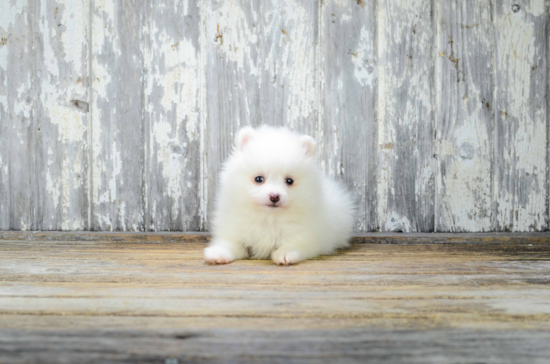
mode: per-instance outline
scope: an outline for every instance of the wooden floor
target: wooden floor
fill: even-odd
[[[414,240],[412,244],[356,244],[349,250],[289,267],[274,266],[270,261],[246,260],[223,266],[206,266],[201,258],[206,236],[187,238],[119,238],[74,239],[73,235],[45,236],[4,235],[0,243],[0,363],[86,363],[90,362],[135,363],[247,363],[264,362],[289,363],[550,363],[550,235],[533,235],[523,239],[489,238],[481,242],[448,244],[430,238]]]

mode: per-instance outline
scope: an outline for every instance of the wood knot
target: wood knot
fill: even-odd
[[[89,104],[86,102],[79,100],[70,100],[71,104],[78,109],[84,112],[89,112]]]

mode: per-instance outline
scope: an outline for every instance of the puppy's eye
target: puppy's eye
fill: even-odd
[[[254,181],[259,184],[263,183],[265,180],[263,176],[258,176],[256,177],[255,177]]]
[[[286,178],[285,183],[290,186],[291,185],[294,183],[294,180],[290,178]]]

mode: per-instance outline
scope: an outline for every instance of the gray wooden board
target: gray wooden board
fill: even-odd
[[[434,60],[434,9],[430,0],[405,1],[401,0],[390,0],[377,3],[378,61],[378,155],[379,159],[378,172],[378,215],[380,230],[385,231],[397,231],[410,232],[434,230],[434,180],[435,165],[433,135],[434,104],[433,100]]]
[[[274,362],[289,363],[346,362],[413,363],[457,362],[466,363],[546,363],[550,358],[547,342],[550,338],[549,275],[550,241],[527,243],[509,241],[490,244],[358,245],[334,255],[307,261],[292,267],[280,267],[267,260],[244,260],[221,266],[205,265],[201,258],[205,244],[164,242],[156,244],[98,241],[0,241],[0,362],[16,363],[83,362],[162,362],[170,358],[185,362]]]
[[[92,86],[93,90],[91,107],[92,127],[92,153],[91,230],[104,230],[111,231],[144,229],[144,147],[146,139],[146,132],[144,126],[143,52],[143,40],[142,35],[145,3],[141,1],[128,1],[123,3],[112,0],[92,3]]]
[[[198,2],[191,0],[173,0],[169,1],[148,1],[144,13],[144,25],[143,44],[145,61],[144,70],[145,106],[144,104],[146,142],[145,147],[145,216],[144,229],[156,231],[195,231],[201,229],[199,185],[200,179],[200,146],[201,136],[200,124],[201,118],[199,62],[201,49],[199,43],[201,19]],[[139,144],[134,147],[139,150]]]
[[[438,166],[436,182],[435,221],[435,231],[490,231],[494,229],[492,168],[494,116],[493,28],[491,3],[485,0],[459,1],[436,1],[436,102],[438,106],[436,114],[436,132]]]
[[[376,197],[377,188],[376,169],[377,136],[376,101],[377,71],[376,38],[376,19],[375,2],[346,2],[332,0],[322,2],[320,54],[321,60],[320,70],[321,76],[322,118],[320,151],[324,169],[330,175],[343,182],[352,193],[358,207],[355,227],[355,231],[370,231],[377,230]]]
[[[508,244],[512,243],[531,244],[550,242],[550,233],[410,233],[406,234],[394,233],[360,233],[351,237],[351,244],[369,243],[380,244],[453,244],[457,243],[480,244]],[[142,233],[116,232],[46,232],[0,231],[0,241],[30,241],[34,242],[47,241],[63,241],[67,242],[106,241],[125,243],[181,243],[185,242],[196,243],[207,243],[211,237],[210,233],[202,232],[179,233],[171,232]]]
[[[36,73],[33,86],[35,92],[33,109],[35,138],[32,142],[34,150],[30,156],[35,164],[32,177],[38,197],[34,201],[36,214],[34,224],[38,230],[85,230],[89,228],[88,219],[88,152],[89,98],[89,19],[90,1],[84,0],[67,2],[63,1],[50,0],[41,3],[37,2],[33,18],[36,36],[34,49]]]
[[[36,164],[32,157],[35,153],[37,145],[37,132],[35,116],[36,96],[34,88],[35,78],[34,65],[36,61],[34,50],[35,43],[33,35],[37,24],[34,20],[34,3],[30,1],[21,1],[14,5],[3,0],[0,4],[0,228],[6,230],[11,229],[20,230],[37,229],[36,207],[38,200],[36,173]]]
[[[547,127],[547,51],[548,3],[543,0],[512,1],[508,0],[494,5],[495,38],[495,99],[495,178],[494,187],[495,199],[496,229],[503,231],[539,231],[547,228],[547,209],[545,205],[548,181],[546,177],[547,159],[546,155],[548,142]]]
[[[547,231],[550,205],[548,89],[549,53],[548,0],[495,1],[319,1],[292,0],[277,2],[226,0],[173,0],[166,2],[147,1],[81,0],[70,3],[54,0],[38,2],[3,1],[0,9],[0,230],[10,230],[192,231],[208,229],[221,165],[230,152],[236,130],[242,125],[284,125],[319,138],[319,162],[328,174],[343,182],[352,192],[359,206],[355,231]]]
[[[0,359],[10,363],[95,363],[99,362],[120,363],[167,363],[174,362],[227,363],[366,363],[436,363],[444,362],[477,363],[547,363],[550,359],[550,350],[547,344],[550,339],[550,331],[544,330],[504,330],[494,331],[461,329],[405,330],[364,329],[315,331],[307,330],[286,330],[282,328],[274,331],[228,329],[222,330],[195,330],[183,327],[178,330],[127,331],[123,330],[66,330],[58,332],[31,330],[26,332],[13,330],[0,329]]]
[[[248,125],[257,126],[263,124],[288,127],[317,137],[318,110],[319,104],[317,66],[318,26],[318,4],[312,1],[300,0],[280,2],[218,0],[206,2],[205,29],[207,120],[206,163],[205,189],[208,202],[206,218],[209,222],[213,210],[221,165],[228,156],[232,148],[236,131],[241,127]]]

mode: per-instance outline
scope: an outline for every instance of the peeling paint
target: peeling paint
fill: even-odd
[[[285,126],[314,136],[319,140],[318,158],[323,170],[349,187],[358,205],[356,230],[438,231],[543,230],[548,228],[548,149],[547,42],[548,4],[543,0],[520,3],[505,1],[492,5],[477,1],[390,0],[382,2],[336,0],[320,2],[289,0],[278,2],[199,1],[185,0],[156,4],[133,1],[122,4],[114,0],[38,1],[13,0],[0,2],[0,189],[9,193],[0,193],[0,229],[194,230],[208,227],[220,165],[231,149],[234,134],[239,126],[266,123]]]
[[[377,77],[375,64],[373,59],[369,59],[368,56],[374,54],[374,47],[372,35],[365,26],[361,30],[361,35],[358,44],[358,48],[351,54],[353,63],[355,65],[354,74],[357,79],[362,86],[374,87],[374,81]]]
[[[198,38],[200,34],[197,28],[200,21],[198,5],[191,1],[174,2],[174,9],[155,9],[150,15],[151,22],[145,31],[145,36],[153,40],[144,48],[145,62],[147,72],[144,77],[146,106],[145,112],[149,121],[147,133],[149,140],[146,185],[146,224],[148,228],[156,230],[179,230],[198,229],[197,220],[193,215],[197,214],[199,209],[199,198],[197,194],[200,170],[199,153],[201,137],[201,79],[199,59],[201,50]]]
[[[50,116],[51,123],[58,127],[59,139],[65,142],[81,142],[86,131],[86,125],[84,124],[80,114],[73,107],[61,105],[59,103],[55,103],[51,105]]]
[[[402,216],[394,212],[392,212],[387,215],[383,228],[384,231],[395,232],[406,232],[414,230],[412,226],[410,221],[408,220],[406,216]]]
[[[34,113],[36,108],[35,91],[33,87],[35,58],[33,25],[28,22],[33,20],[29,13],[33,4],[28,1],[1,1],[0,6],[0,153],[3,166],[0,175],[0,230],[26,230],[36,228],[37,224],[37,218],[35,209],[37,189],[34,183],[34,176],[32,168],[35,156],[29,151],[34,147],[32,138],[34,134]]]
[[[406,220],[408,224],[402,224],[405,232],[433,230],[434,197],[434,175],[432,141],[432,89],[430,80],[433,74],[431,53],[433,41],[434,29],[431,19],[431,1],[419,0],[405,2],[393,0],[385,2],[378,7],[377,21],[378,27],[378,145],[393,145],[393,148],[378,149],[378,218],[380,227],[388,226],[390,216],[398,221]]]
[[[493,98],[494,78],[493,57],[494,39],[492,17],[489,7],[479,6],[477,0],[473,1],[440,3],[437,10],[437,51],[458,59],[457,63],[450,62],[447,56],[436,58],[436,105],[443,105],[436,110],[437,151],[438,167],[436,183],[436,198],[435,227],[437,231],[491,231],[493,227],[492,171],[493,155],[492,144],[494,116],[489,106],[495,102]],[[464,102],[455,102],[461,95]],[[476,26],[462,26],[467,22]]]
[[[217,5],[213,6],[212,11],[223,16],[224,23],[220,24],[215,16],[208,17],[207,23],[207,33],[210,37],[207,41],[216,43],[230,61],[234,62],[241,71],[245,70],[252,75],[258,75],[259,72],[253,59],[253,50],[257,45],[259,39],[257,33],[241,31],[244,29],[249,29],[253,28],[253,24],[249,23],[249,19],[240,2],[230,1],[220,1]]]
[[[289,127],[294,128],[299,125],[298,123],[307,118],[316,111],[317,101],[317,92],[314,73],[315,65],[315,55],[313,45],[310,43],[313,37],[303,36],[314,32],[312,25],[316,23],[311,18],[312,14],[305,9],[299,1],[284,2],[278,11],[283,14],[286,21],[294,25],[291,31],[284,37],[280,38],[279,47],[283,48],[283,53],[279,56],[282,61],[281,67],[279,67],[279,73],[285,75],[285,82],[288,82],[288,110],[287,123]],[[266,65],[277,63],[272,53],[267,55]],[[285,62],[285,60],[293,60],[290,62]]]
[[[172,130],[170,124],[166,122],[157,122],[153,128],[153,138],[157,146],[156,154],[157,162],[163,165],[161,169],[165,185],[164,194],[168,196],[174,200],[174,203],[172,213],[175,217],[179,214],[178,209],[179,208],[178,204],[182,196],[182,190],[180,186],[180,182],[182,173],[182,155],[173,152],[171,146],[180,142],[177,138],[171,138]]]
[[[81,81],[87,77],[89,12],[89,1],[83,0],[66,3],[54,0],[42,0],[39,5],[40,15],[38,22],[41,48],[39,53],[38,76],[40,91],[38,103],[42,106],[35,114],[42,122],[39,135],[45,145],[49,145],[47,153],[46,186],[48,193],[44,194],[46,198],[40,206],[44,219],[44,229],[81,230],[87,227],[87,213],[76,201],[86,201],[86,181],[87,169],[85,164],[87,159],[87,114],[75,106],[75,100],[86,100],[88,90]]]
[[[496,89],[497,109],[507,112],[498,114],[496,129],[496,165],[494,186],[498,228],[513,231],[543,230],[546,223],[544,216],[547,210],[546,201],[546,149],[548,137],[547,133],[546,84],[538,81],[547,72],[532,66],[540,64],[545,66],[544,60],[546,56],[537,42],[546,41],[537,36],[546,26],[549,16],[544,10],[544,0],[533,0],[529,6],[514,13],[511,9],[512,2],[505,1],[497,8],[496,29],[496,52],[497,84]]]

